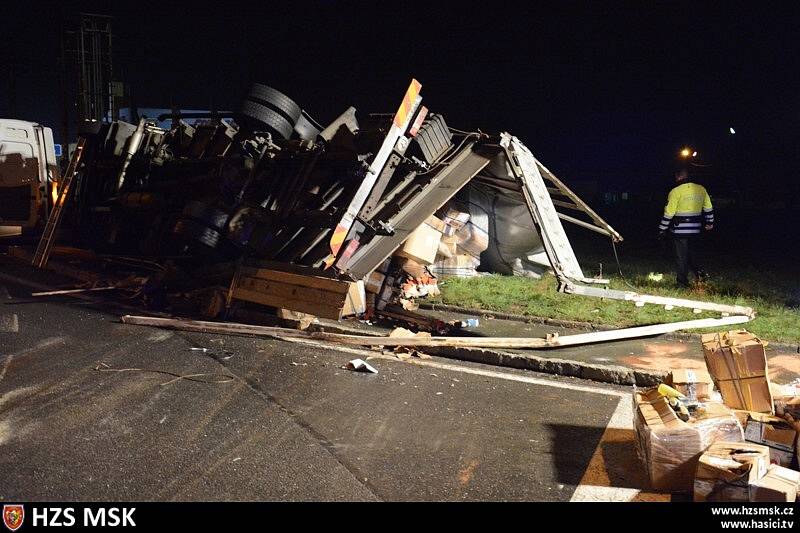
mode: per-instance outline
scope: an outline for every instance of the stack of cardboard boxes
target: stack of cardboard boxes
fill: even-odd
[[[688,421],[681,420],[669,404],[666,397],[660,395],[656,387],[643,391],[636,391],[634,395],[634,426],[637,438],[638,449],[646,467],[651,484],[654,489],[667,492],[686,492],[691,490],[699,457],[712,444],[719,441],[743,441],[742,426],[731,410],[716,402],[705,402],[703,412],[695,411]]]
[[[785,389],[770,385],[764,343],[744,329],[706,335],[701,338],[708,371],[679,369],[672,372],[665,381],[681,394],[690,414],[684,421],[657,388],[634,391],[634,421],[638,451],[646,467],[652,487],[657,490],[673,492],[693,492],[695,501],[795,501],[800,477],[797,467],[797,427],[789,415],[786,419],[776,416],[775,405],[782,406],[787,415],[800,405],[800,397],[787,397]]]
[[[388,261],[374,272],[365,280],[366,298],[368,304],[386,296],[385,292],[397,281],[399,282],[401,302],[406,309],[416,309],[415,298],[438,295],[438,276],[470,277],[479,275],[476,270],[480,263],[480,254],[488,248],[488,234],[470,220],[471,214],[449,208],[442,218],[431,216],[413,231],[393,255],[396,264],[402,272],[399,280],[392,276],[387,289]]]
[[[446,229],[443,234],[435,261],[431,267],[432,272],[439,276],[473,277],[478,275],[476,268],[480,265],[480,255],[489,247],[489,237],[487,232],[472,222],[470,213],[449,209],[443,219]]]
[[[480,264],[480,255],[489,247],[489,238],[487,232],[472,221],[470,213],[447,208],[441,219],[433,215],[411,233],[404,243],[394,254],[402,271],[405,273],[401,283],[401,298],[410,299],[438,294],[437,278],[443,276],[472,277],[478,275],[477,268]],[[383,286],[384,273],[379,271],[370,276],[366,283],[367,293],[378,294]]]

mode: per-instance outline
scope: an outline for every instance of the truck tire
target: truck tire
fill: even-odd
[[[248,121],[253,122],[261,126],[265,126],[272,132],[276,134],[283,139],[288,139],[291,135],[293,131],[293,124],[286,120],[282,115],[263,105],[246,99],[242,105],[240,113],[243,118]]]
[[[301,115],[294,127],[294,130],[301,139],[306,140],[315,140],[321,130],[314,125],[311,121],[307,119],[305,115]]]
[[[264,105],[277,111],[293,124],[297,122],[301,115],[301,109],[294,101],[284,94],[277,90],[265,85],[256,83],[251,88],[246,99]]]

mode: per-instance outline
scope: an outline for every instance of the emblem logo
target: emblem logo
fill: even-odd
[[[3,505],[3,521],[6,527],[11,531],[15,531],[22,526],[24,518],[24,506],[19,504],[13,504],[9,505]]]

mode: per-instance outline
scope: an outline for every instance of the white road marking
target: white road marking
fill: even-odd
[[[0,381],[1,383],[6,374],[11,362],[13,358],[13,354],[8,354],[10,355],[7,355],[3,363],[2,369],[0,369]]]
[[[604,486],[599,486],[581,483],[576,489],[570,500],[579,502],[592,501],[613,502],[630,501],[640,493],[639,489]],[[633,430],[633,423],[632,401],[629,394],[626,398],[621,398],[619,402],[593,455],[593,460],[596,455],[603,453],[601,447],[609,429]]]
[[[40,389],[40,386],[31,386],[14,389],[0,395],[0,409],[5,404],[12,400],[21,396],[24,396],[32,394],[36,392]]]
[[[589,481],[589,467],[593,460],[605,467],[602,447],[605,438],[614,430],[626,430],[633,431],[633,418],[631,393],[584,385],[565,383],[511,373],[417,359],[409,359],[401,360],[393,356],[367,350],[322,343],[299,338],[284,338],[284,341],[314,346],[324,349],[330,349],[360,356],[366,359],[379,359],[412,364],[420,366],[531,384],[547,386],[590,393],[618,397],[619,401],[592,456],[581,482],[577,487],[569,501],[594,501],[613,502],[630,501],[640,494],[641,489],[584,484],[584,480]]]
[[[14,353],[8,354],[3,362],[3,366],[0,369],[0,383],[4,379],[13,358],[23,356],[54,345],[61,343],[65,340],[64,337],[50,337],[42,340],[33,347]]]
[[[632,396],[629,394],[621,398],[620,402],[614,412],[606,427],[613,429],[633,429],[633,425]]]
[[[55,345],[64,343],[66,341],[66,337],[48,337],[38,342],[35,346],[10,354],[18,357],[26,355]]]

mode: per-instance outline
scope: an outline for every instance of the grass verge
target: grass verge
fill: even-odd
[[[687,320],[719,316],[712,313],[695,314],[689,309],[675,309],[667,312],[663,307],[652,305],[637,308],[633,303],[557,293],[555,278],[549,274],[540,279],[494,275],[487,275],[474,278],[448,278],[440,281],[441,295],[434,302],[478,309],[557,319],[582,321],[621,327]],[[643,292],[657,295],[749,306],[756,310],[756,319],[742,326],[767,340],[791,343],[800,342],[800,310],[786,306],[787,295],[792,293],[793,278],[791,272],[784,276],[774,272],[767,273],[756,268],[738,265],[730,268],[721,267],[714,269],[711,280],[688,289],[677,288],[673,275],[665,274],[661,283],[648,280],[647,273],[657,271],[658,263],[644,260],[626,264],[626,277],[604,274],[610,281],[610,288]],[[585,268],[584,272],[591,272],[592,268]]]

